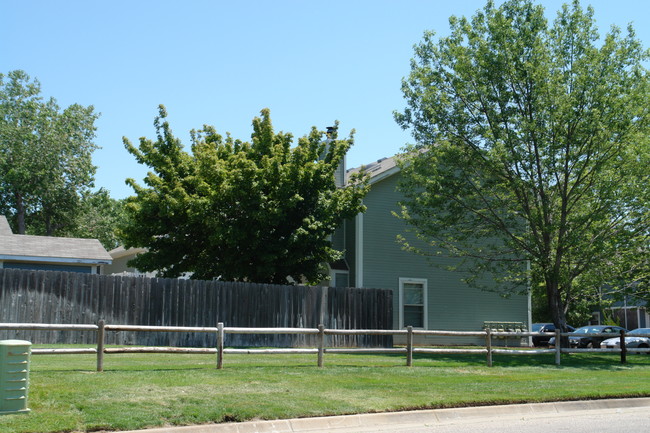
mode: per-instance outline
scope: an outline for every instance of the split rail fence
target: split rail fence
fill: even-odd
[[[97,336],[97,348],[32,348],[32,355],[73,354],[97,354],[97,371],[104,371],[104,354],[135,353],[177,353],[216,354],[216,368],[222,370],[226,354],[317,354],[317,366],[323,368],[325,354],[406,354],[406,366],[413,366],[413,354],[485,354],[488,367],[493,366],[493,354],[516,355],[540,355],[554,353],[557,366],[561,364],[561,354],[593,352],[602,353],[620,353],[622,363],[626,362],[625,332],[620,333],[620,348],[608,349],[570,349],[557,347],[548,349],[510,348],[493,348],[493,339],[512,338],[523,338],[533,336],[554,335],[558,342],[562,336],[570,335],[557,330],[553,333],[521,332],[494,332],[489,329],[474,332],[412,329],[412,327],[402,330],[336,329],[326,329],[322,324],[315,328],[263,328],[225,327],[223,323],[218,323],[217,327],[140,326],[133,325],[113,325],[101,320],[96,324],[57,324],[0,323],[0,330],[31,331],[88,331],[95,332]],[[105,347],[105,339],[107,331],[172,332],[212,333],[216,335],[217,346],[213,348],[166,347]],[[224,344],[226,334],[292,334],[315,335],[318,347],[312,348],[276,348],[254,349],[228,348]],[[373,335],[377,336],[396,335],[406,335],[406,347],[376,348],[352,348],[326,347],[326,337],[339,335]],[[486,347],[474,348],[439,348],[414,346],[412,338],[416,335],[466,337],[484,337]],[[650,353],[650,349],[641,349],[635,348],[634,352]],[[595,336],[611,336],[611,334],[584,334]]]

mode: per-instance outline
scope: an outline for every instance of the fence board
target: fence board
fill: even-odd
[[[277,328],[315,328],[323,321],[329,329],[343,328],[392,329],[392,291],[377,289],[351,289],[322,287],[287,286],[238,282],[202,281],[86,274],[12,269],[0,269],[0,316],[3,323],[55,323],[80,324],[97,323],[101,318],[110,323],[150,326],[216,327],[219,321],[230,327]],[[167,332],[150,333],[129,330],[107,333],[106,344],[156,346],[216,347],[216,335],[212,333]],[[226,336],[228,347],[288,347],[315,346],[317,335],[270,334],[231,334]],[[0,339],[25,339],[34,343],[93,344],[97,336],[92,331],[36,330],[0,330]],[[392,335],[330,335],[328,346],[386,347],[392,345]]]

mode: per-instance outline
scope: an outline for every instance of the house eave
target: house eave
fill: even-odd
[[[112,259],[116,259],[121,258],[126,256],[135,255],[142,253],[147,252],[146,248],[135,247],[126,249],[120,246],[108,252]]]
[[[51,263],[85,264],[95,265],[106,264],[112,264],[112,260],[96,259],[74,258],[50,257],[29,256],[9,255],[0,255],[0,261],[11,261],[28,262]]]
[[[396,174],[400,171],[400,169],[397,165],[375,176],[370,179],[370,183],[371,185],[379,182],[387,178]]]

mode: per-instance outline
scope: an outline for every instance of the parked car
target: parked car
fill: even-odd
[[[569,344],[571,348],[599,348],[601,342],[611,337],[603,336],[599,336],[585,335],[588,334],[607,334],[620,335],[620,331],[622,330],[627,333],[626,329],[618,326],[604,325],[588,325],[577,329],[569,335]],[[555,339],[553,336],[549,341],[549,347],[555,347]]]
[[[650,334],[650,328],[638,328],[627,333],[625,337],[625,345],[627,349],[642,348],[650,348],[650,338],[648,337]],[[603,348],[620,348],[620,335],[619,337],[607,339],[601,342],[600,347]],[[650,353],[649,351],[644,353]]]
[[[531,327],[531,331],[534,332],[551,333],[555,332],[555,325],[552,323],[534,323]],[[533,345],[536,347],[545,346],[549,346],[549,340],[554,337],[550,336],[533,336],[532,339]],[[569,332],[575,331],[574,327],[567,325]]]

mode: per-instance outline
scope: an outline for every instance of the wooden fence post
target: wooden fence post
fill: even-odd
[[[407,326],[407,366],[411,368],[413,361],[413,327],[411,326]]]
[[[486,338],[487,360],[487,364],[488,368],[493,366],[492,351],[492,343],[491,328],[487,327],[486,330]]]
[[[557,328],[556,327],[555,334],[555,362],[558,367],[561,363],[561,346],[562,342],[561,335],[561,329]]]
[[[325,338],[324,332],[325,328],[323,324],[319,324],[318,327],[319,334],[318,335],[318,367],[323,367],[324,363],[324,336]]]
[[[626,358],[627,350],[625,342],[625,332],[627,331],[621,330],[620,331],[620,339],[621,359],[621,363],[624,364],[626,363]]]
[[[224,324],[220,321],[217,325],[218,330],[217,331],[217,369],[223,369],[223,357],[224,335]]]
[[[98,322],[97,339],[97,372],[103,372],[104,358],[105,334],[105,320],[101,318]]]

